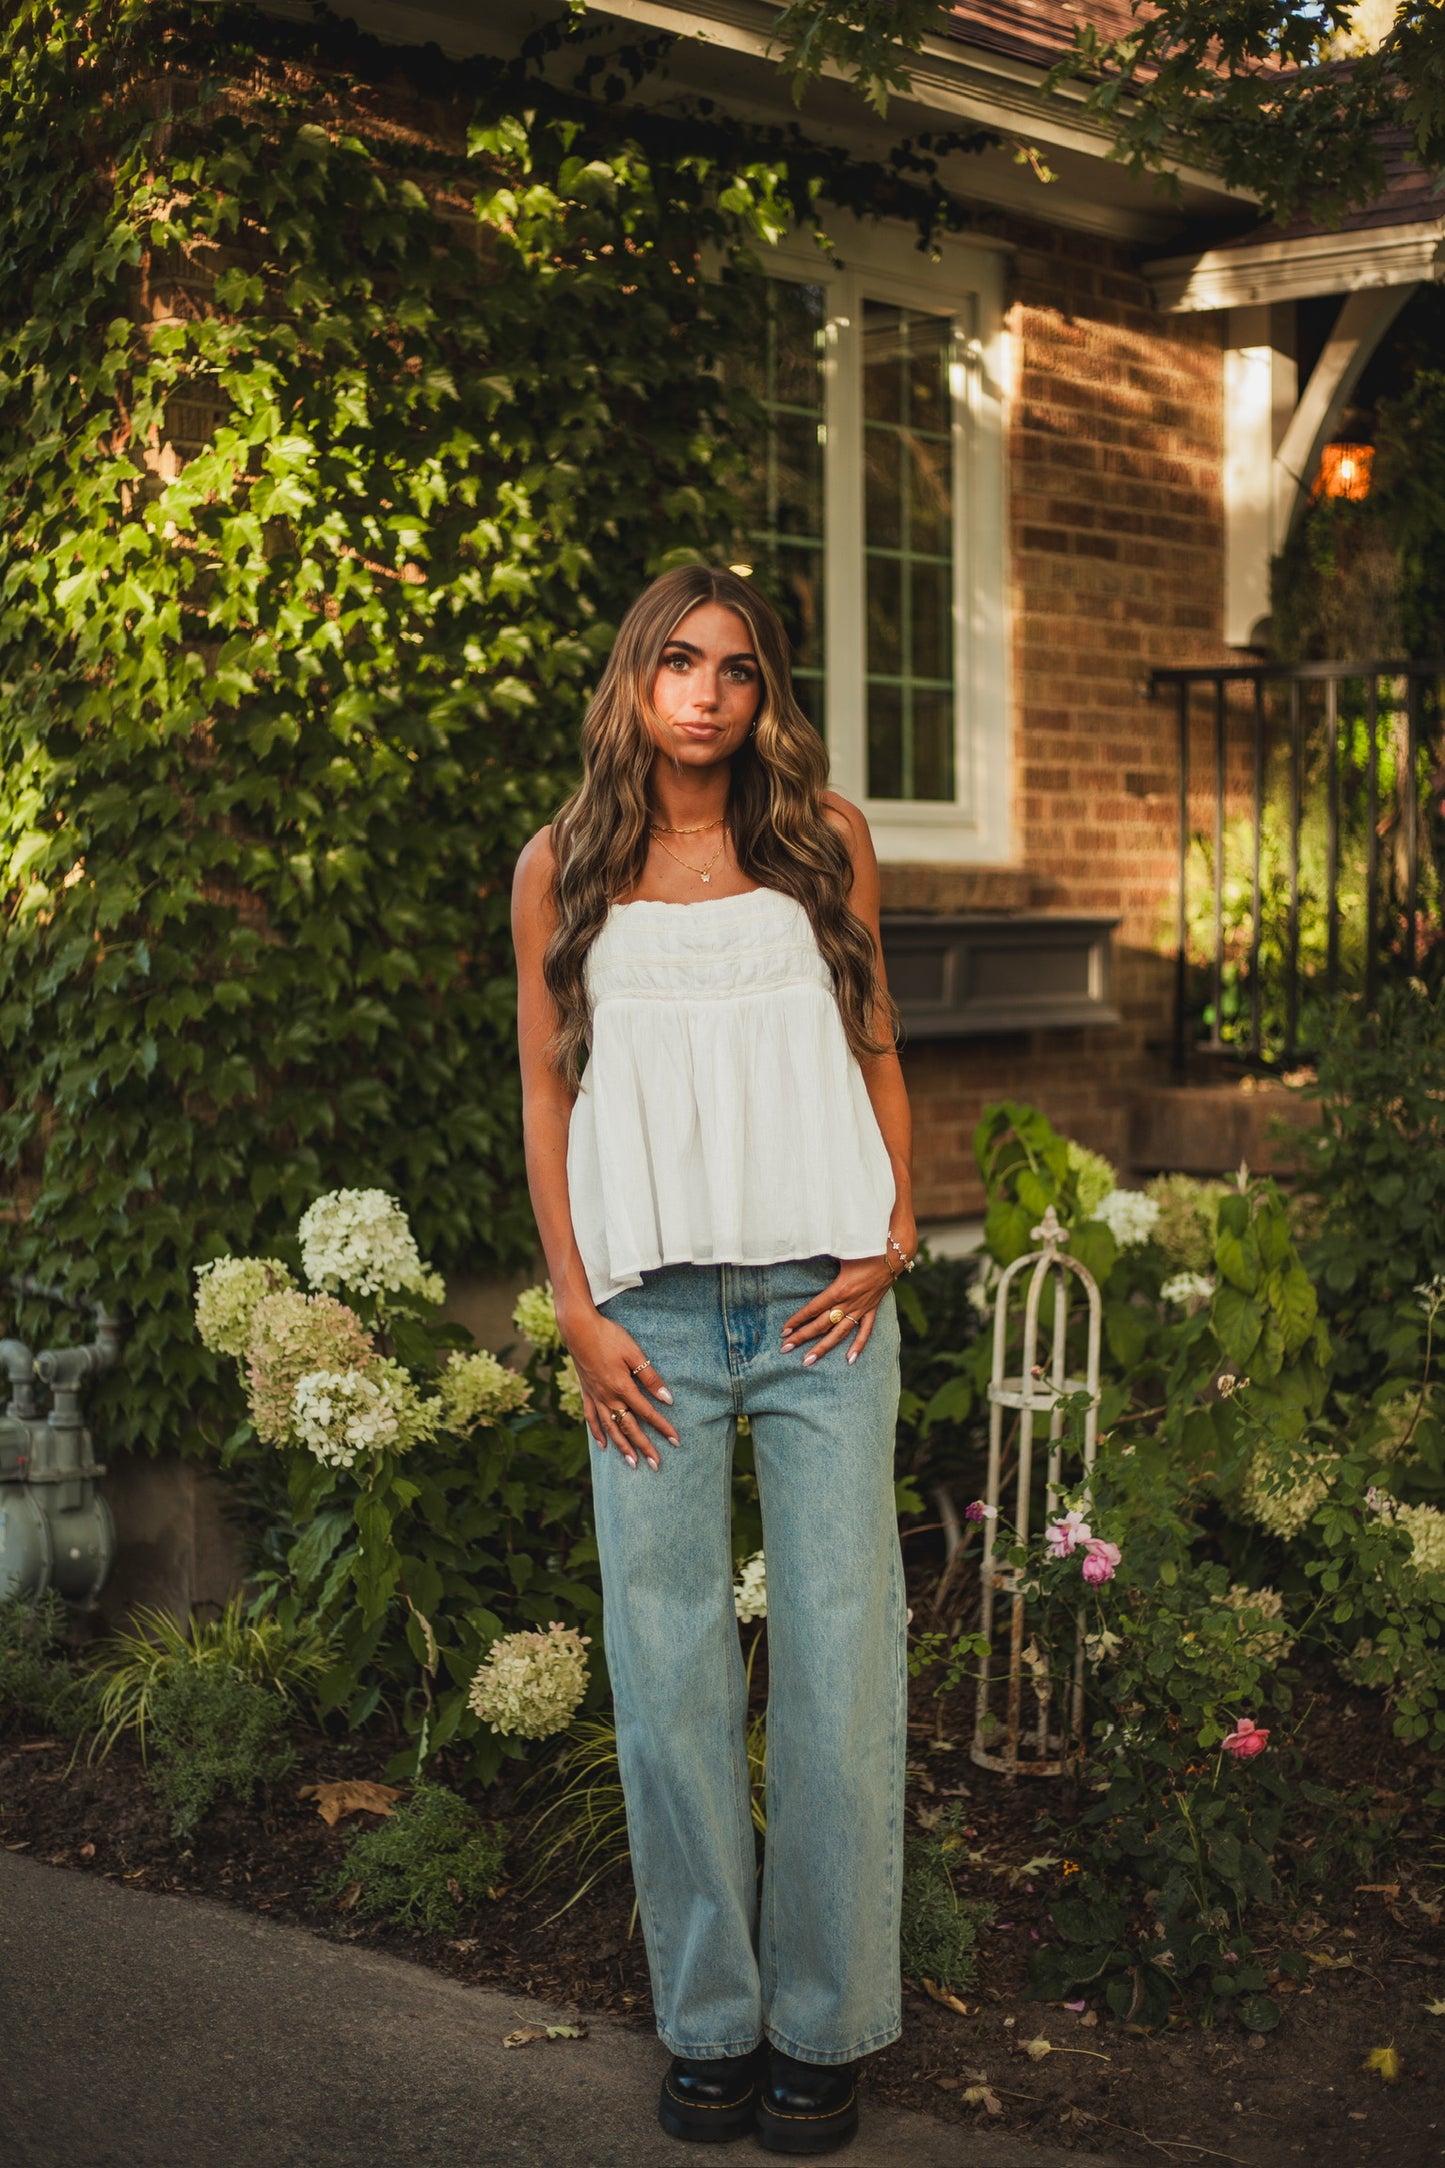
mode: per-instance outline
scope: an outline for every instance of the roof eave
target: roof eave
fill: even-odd
[[[1147,262],[1142,269],[1162,313],[1187,313],[1445,279],[1445,221],[1444,217],[1410,224],[1307,236],[1281,236]]]

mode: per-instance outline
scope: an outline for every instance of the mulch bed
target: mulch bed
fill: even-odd
[[[1152,2036],[1127,2029],[1104,2012],[1077,2013],[1029,1997],[1027,1959],[1061,1885],[1061,1869],[1028,1864],[1067,1851],[1058,1786],[1043,1781],[1010,1784],[968,1760],[966,1711],[921,1698],[910,1733],[911,1805],[926,1816],[956,1798],[967,1815],[974,1887],[998,1903],[963,2016],[910,1986],[902,2040],[864,2066],[869,2095],[942,2118],[992,2126],[1079,2153],[1282,2168],[1296,2156],[1330,2168],[1361,2162],[1420,2168],[1445,2162],[1445,2019],[1424,2006],[1445,1997],[1445,1943],[1439,1901],[1445,1858],[1423,1794],[1440,1769],[1401,1751],[1375,1698],[1324,1691],[1306,1724],[1311,1774],[1368,1793],[1399,1827],[1376,1867],[1334,1874],[1312,1910],[1283,1916],[1256,1937],[1266,1951],[1302,1951],[1311,1961],[1307,1983],[1273,1982],[1285,2015],[1272,2035],[1247,2035],[1229,2020],[1207,2029],[1182,2019]],[[383,1777],[385,1744],[300,1735],[298,1774],[266,1810],[217,1809],[187,1853],[176,1848],[135,1753],[121,1745],[106,1762],[90,1763],[67,1744],[0,1736],[0,1841],[39,1859],[148,1889],[206,1895],[343,1940],[386,1949],[464,1979],[651,2028],[647,1967],[625,1868],[556,1917],[571,1891],[565,1878],[529,1896],[513,1885],[441,1938],[355,1921],[313,1893],[335,1874],[355,1818],[330,1831],[298,1787],[321,1780]],[[1369,2051],[1390,2044],[1400,2052],[1402,2076],[1389,2085],[1361,2068]],[[487,1799],[490,1812],[517,1806],[503,1795]],[[993,2106],[964,2100],[986,2084]]]

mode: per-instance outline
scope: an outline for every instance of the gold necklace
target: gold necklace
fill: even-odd
[[[726,826],[723,822],[724,834],[716,850],[703,868],[699,868],[682,859],[663,842],[660,834],[654,831],[659,845],[669,857],[685,869],[697,875],[704,884],[709,884],[712,877],[712,870],[725,851],[728,839]]]
[[[652,834],[660,836],[664,834],[679,835],[691,835],[709,832],[713,829],[723,825],[726,817],[720,817],[712,822],[689,827],[678,827],[652,823]]]

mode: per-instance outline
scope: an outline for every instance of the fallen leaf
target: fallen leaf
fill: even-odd
[[[96,1849],[95,1843],[88,1841],[79,1848],[78,1857],[85,1859],[94,1858]]]
[[[988,2084],[976,2084],[965,2089],[962,2096],[964,2104],[976,2107],[982,2106],[990,2116],[1000,2116],[1004,2113],[1002,2104],[996,2092]]]
[[[1094,2027],[1099,2023],[1098,2011],[1090,2009],[1081,2016],[1080,2021],[1081,2026]]]
[[[464,1901],[464,1895],[461,1885],[455,1876],[448,1876],[446,1880],[446,1887],[454,1902],[460,1906]]]
[[[1383,1894],[1390,1898],[1398,1898],[1400,1890],[1399,1881],[1389,1883],[1356,1885],[1355,1893],[1374,1893]]]
[[[1349,1954],[1339,1958],[1326,1951],[1309,1950],[1304,1953],[1309,1963],[1323,1969],[1348,1969],[1353,1967],[1354,1961],[1353,1956]]]
[[[544,2025],[531,2024],[521,2027],[503,2037],[501,2044],[506,2049],[522,2048],[540,2040],[562,2040],[583,2039],[587,2037],[587,2026],[566,2024]]]
[[[924,1977],[920,1982],[927,1995],[937,2003],[952,2010],[963,2017],[970,2014],[967,2005],[955,1995],[938,1987],[934,1982]]]
[[[1426,2002],[1422,2006],[1429,2015],[1436,2016],[1445,2016],[1445,1998],[1437,1998]]]
[[[344,1780],[334,1782],[311,1784],[300,1787],[299,1797],[316,1799],[318,1812],[330,1828],[335,1827],[344,1816],[363,1811],[389,1817],[395,1800],[401,1796],[399,1789],[368,1780]]]
[[[1046,2057],[1053,2052],[1052,2043],[1046,2038],[1039,2036],[1025,2043],[1025,2052],[1031,2059],[1040,2060]]]
[[[938,2075],[933,2080],[936,2087],[947,2092],[958,2091],[963,2081],[950,2075]]]
[[[1401,2075],[1402,2064],[1399,2052],[1392,2044],[1370,2051],[1361,2067],[1365,2072],[1376,2074],[1384,2083],[1395,2083]]]
[[[346,1886],[336,1900],[336,1909],[340,1912],[349,1912],[356,1904],[361,1894],[362,1884],[358,1881],[353,1881]]]

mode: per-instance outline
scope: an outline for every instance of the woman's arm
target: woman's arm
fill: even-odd
[[[907,1090],[896,1050],[890,1045],[886,1052],[863,1060],[860,1066],[892,1167],[895,1181],[895,1203],[888,1230],[907,1256],[913,1257],[917,1242],[912,1183],[912,1122]],[[887,981],[881,941],[879,872],[871,834],[864,816],[846,800],[829,791],[825,800],[829,811],[845,830],[853,866],[853,884],[848,903],[873,936],[879,989],[886,997]],[[879,1036],[887,1036],[882,1014],[873,1021]]]
[[[567,1180],[568,1134],[575,1093],[557,1071],[547,1051],[558,1019],[543,977],[543,958],[556,924],[553,884],[555,867],[549,832],[543,829],[526,847],[519,858],[513,885],[512,930],[518,973],[518,1043],[523,1092],[523,1121],[526,1167],[533,1211],[552,1282],[559,1328],[579,1372],[586,1421],[599,1448],[612,1442],[634,1466],[639,1452],[655,1467],[658,1455],[642,1424],[647,1423],[675,1445],[677,1434],[648,1398],[649,1393],[669,1404],[672,1396],[629,1334],[602,1315],[593,1302],[573,1226]],[[615,1410],[630,1411],[619,1422]]]
[[[848,1360],[855,1361],[870,1337],[877,1306],[903,1267],[899,1256],[890,1248],[881,1259],[843,1262],[833,1283],[786,1322],[784,1350],[812,1340],[805,1362],[810,1364],[852,1334]],[[912,1140],[911,1110],[898,1056],[892,1049],[863,1060],[860,1066],[893,1172],[895,1195],[888,1233],[906,1257],[913,1257],[918,1239],[913,1206],[911,1158]],[[854,871],[849,905],[870,931],[874,940],[879,987],[886,989],[879,916],[880,887],[876,856],[864,815],[835,792],[827,792],[824,807],[846,839]],[[846,1313],[842,1323],[830,1326],[828,1312],[839,1307]]]

